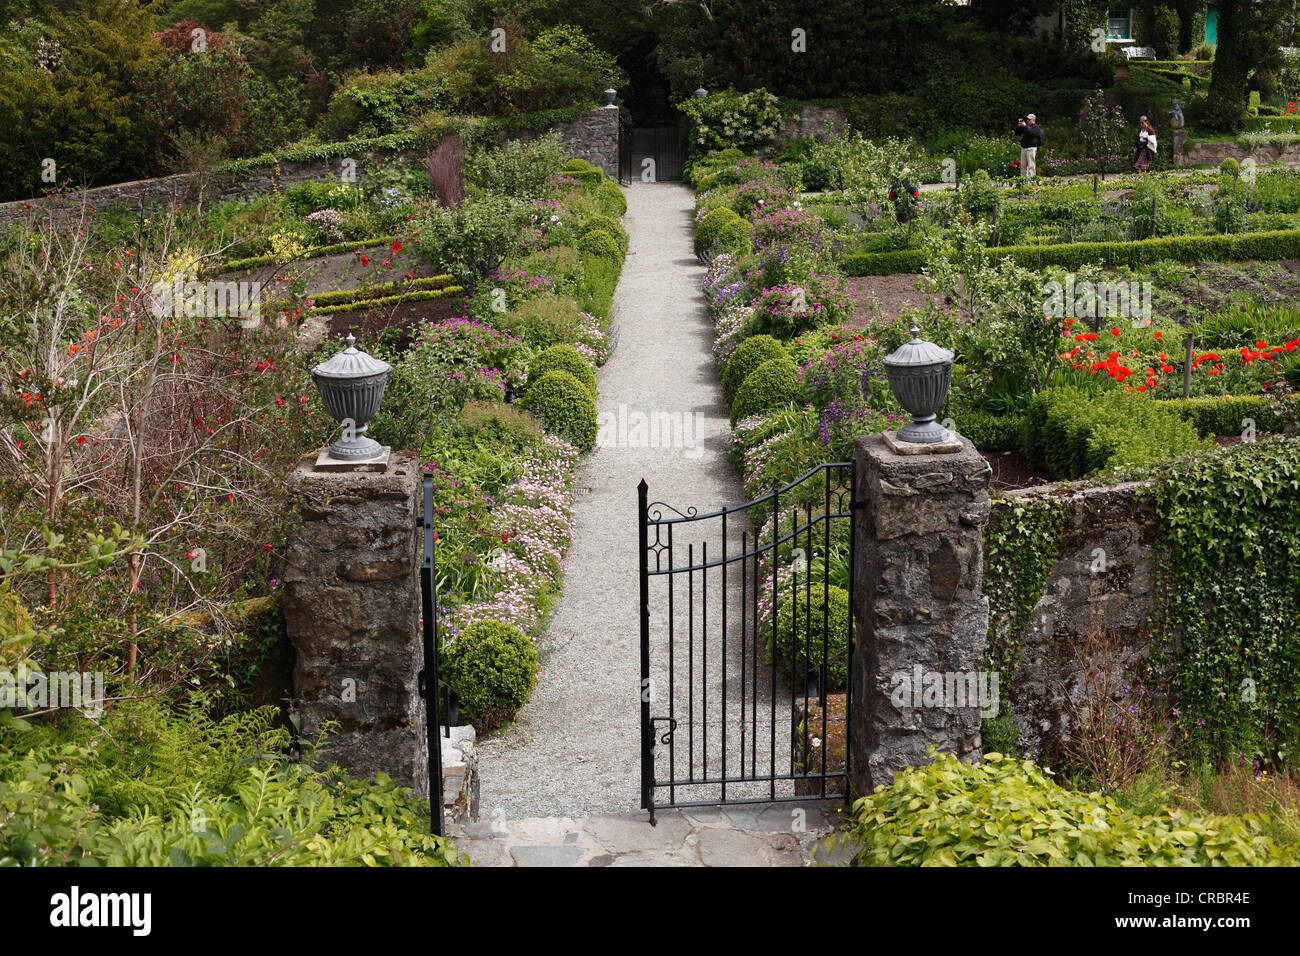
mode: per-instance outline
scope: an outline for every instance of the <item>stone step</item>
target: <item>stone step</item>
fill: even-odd
[[[825,843],[845,817],[843,803],[835,801],[658,810],[654,827],[645,811],[584,817],[536,817],[514,820],[499,819],[449,825],[448,836],[476,865],[513,867],[650,866],[764,867],[846,863],[852,852],[840,846],[828,851]]]

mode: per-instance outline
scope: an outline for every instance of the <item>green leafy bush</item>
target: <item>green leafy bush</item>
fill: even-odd
[[[460,433],[467,437],[475,436],[480,437],[491,446],[518,449],[532,445],[543,435],[542,427],[533,415],[525,409],[498,401],[480,400],[467,403],[461,410],[458,426]]]
[[[518,242],[518,236],[511,219],[511,202],[504,197],[488,194],[450,208],[430,203],[421,207],[412,225],[415,229],[414,246],[421,258],[437,270],[454,276],[458,284],[469,288],[502,263]]]
[[[551,431],[557,434],[581,450],[587,450],[594,447],[598,428],[598,415],[594,398],[584,383],[566,371],[557,370],[548,372],[529,384],[522,403]]]
[[[801,581],[792,596],[781,603],[775,622],[775,634],[768,647],[768,661],[784,674],[792,675],[796,685],[802,686],[806,667],[820,668],[822,661],[826,661],[825,689],[831,692],[843,691],[846,686],[848,669],[847,654],[850,607],[848,593],[843,587],[815,584],[806,591]]]
[[[1021,432],[1023,427],[1023,418],[1018,415],[998,415],[978,409],[972,409],[961,412],[955,419],[956,430],[963,436],[971,440],[977,449],[983,452],[1001,452],[1020,449]]]
[[[578,247],[584,254],[617,261],[624,257],[620,240],[603,229],[592,229],[583,233],[579,240]]]
[[[744,93],[730,89],[703,97],[693,97],[680,103],[678,109],[687,116],[690,123],[689,143],[691,150],[703,153],[731,148],[747,150],[763,145],[772,139],[780,129],[781,113],[777,98],[762,88]]]
[[[1200,447],[1195,426],[1168,403],[1116,390],[1099,395],[1074,388],[1053,388],[1033,396],[1027,406],[1023,442],[1027,460],[1032,468],[1045,469],[1058,479],[1072,479],[1108,469],[1146,464],[1182,454]]]
[[[628,239],[626,234],[617,221],[606,215],[598,213],[587,217],[584,227],[584,233],[595,231],[603,231],[615,239],[619,248],[620,257],[626,253]]]
[[[1284,425],[1262,397],[1225,395],[1170,400],[1169,404],[1178,414],[1191,423],[1200,437],[1240,435],[1244,432],[1246,419],[1254,420],[1256,432],[1280,432]]]
[[[579,342],[582,337],[582,314],[577,303],[572,298],[540,296],[528,299],[507,313],[494,316],[492,324],[497,328],[522,336],[528,345],[535,349],[545,349],[554,345]]]
[[[537,355],[529,365],[529,376],[534,379],[540,378],[549,372],[559,370],[567,372],[584,384],[592,395],[596,396],[597,386],[595,372],[582,354],[570,346],[561,344],[549,347]]]
[[[774,358],[765,362],[746,378],[737,392],[732,410],[731,419],[733,425],[742,419],[774,410],[803,399],[804,390],[798,379],[798,370],[790,358]]]
[[[720,232],[726,224],[737,221],[742,221],[740,216],[726,206],[712,209],[707,213],[697,226],[694,238],[694,247],[697,257],[711,250],[715,243],[719,241]]]
[[[539,661],[533,644],[519,628],[503,622],[488,620],[474,623],[463,629],[442,651],[441,677],[458,692],[461,705],[475,727],[483,731],[495,729],[510,720],[529,699],[536,681]]]
[[[721,376],[721,385],[727,402],[733,402],[737,392],[745,381],[759,366],[772,359],[791,359],[787,349],[776,339],[768,335],[758,335],[746,339],[742,342],[723,370]]]
[[[622,191],[614,181],[604,180],[596,190],[596,197],[608,216],[622,217],[627,212],[627,201]]]
[[[840,843],[855,850],[854,863],[859,866],[971,865],[986,866],[1101,866],[1148,865],[1193,866],[1294,865],[1300,857],[1295,846],[1282,847],[1264,834],[1258,817],[1194,816],[1175,810],[1144,816],[1121,809],[1110,797],[1065,790],[1032,763],[989,752],[979,764],[964,763],[952,754],[939,754],[931,764],[898,772],[892,785],[856,801]]]
[[[515,139],[500,147],[486,145],[473,149],[465,159],[464,170],[467,184],[484,191],[514,198],[535,199],[543,197],[552,178],[559,172],[563,156],[563,147],[557,134],[551,133],[527,143]]]

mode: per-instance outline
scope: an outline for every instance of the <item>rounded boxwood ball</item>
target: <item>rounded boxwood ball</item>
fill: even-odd
[[[732,210],[725,206],[710,210],[699,223],[696,229],[694,240],[694,247],[697,257],[709,251],[720,238],[722,230],[726,227],[742,219]]]
[[[441,678],[458,692],[461,706],[475,728],[484,731],[493,729],[510,720],[530,698],[538,671],[538,657],[532,642],[519,628],[504,622],[486,620],[474,623],[461,630],[452,643],[441,650]]]
[[[736,394],[746,378],[762,364],[774,358],[790,358],[789,353],[781,343],[772,336],[763,334],[750,337],[742,342],[724,368],[720,379],[724,395],[728,402],[734,401]]]
[[[618,240],[605,231],[596,229],[585,232],[579,239],[578,244],[580,250],[584,254],[607,258],[617,261],[622,257],[622,251]]]
[[[530,380],[540,378],[549,372],[559,370],[567,372],[584,384],[594,398],[597,388],[595,372],[584,356],[571,346],[562,344],[552,346],[544,350],[535,357],[528,367]]]
[[[847,647],[850,609],[848,592],[839,586],[814,584],[807,592],[801,580],[796,595],[786,598],[780,607],[776,619],[776,631],[768,645],[768,661],[783,673],[793,675],[797,686],[802,686],[806,668],[819,669],[826,659],[826,691],[831,692],[844,691],[847,679]],[[823,659],[823,639],[826,650]]]
[[[552,432],[584,451],[594,447],[598,431],[598,419],[596,405],[592,394],[582,382],[567,371],[557,369],[546,373],[528,384],[522,403]]]
[[[608,233],[619,245],[620,250],[625,252],[627,239],[615,219],[603,214],[598,213],[590,216],[584,225],[584,232],[601,231]]]
[[[802,400],[804,391],[798,380],[798,369],[790,358],[774,358],[765,362],[746,378],[738,391],[733,405],[731,421],[733,425],[742,419],[777,409]]]

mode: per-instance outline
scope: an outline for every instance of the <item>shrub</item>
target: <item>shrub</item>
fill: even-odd
[[[1030,400],[1025,417],[1024,450],[1030,467],[1047,469],[1055,478],[1072,479],[1108,469],[1153,463],[1201,447],[1194,426],[1167,403],[1116,390],[1100,395],[1068,387],[1044,390]]]
[[[595,372],[580,352],[568,345],[555,345],[544,350],[533,360],[529,367],[529,378],[540,378],[550,372],[557,370],[565,371],[584,384],[592,395],[596,396],[597,386]]]
[[[1280,847],[1262,832],[1261,820],[1253,817],[1192,816],[1173,809],[1146,816],[1121,809],[1110,797],[1064,790],[1032,763],[989,752],[980,763],[965,763],[953,754],[940,754],[927,766],[907,768],[896,775],[892,784],[856,801],[842,843],[855,850],[855,866],[975,865],[983,866],[1254,865],[1294,865],[1298,855],[1294,847]]]
[[[551,133],[526,144],[516,139],[499,148],[481,147],[471,151],[465,162],[465,174],[467,182],[481,190],[506,196],[527,199],[541,198],[547,193],[550,181],[560,169],[563,151],[559,135]]]
[[[556,370],[548,372],[529,384],[523,400],[524,405],[543,422],[548,430],[557,434],[582,451],[594,447],[598,428],[598,415],[594,398],[584,383],[566,371]]]
[[[622,191],[615,182],[607,180],[601,183],[596,190],[596,198],[609,216],[622,217],[627,212],[627,201]]]
[[[591,167],[584,169],[567,169],[563,171],[564,176],[578,181],[590,192],[595,192],[604,181],[604,175],[602,169]]]
[[[704,152],[734,148],[745,150],[763,145],[773,138],[780,129],[781,113],[776,96],[763,89],[742,93],[730,89],[699,98],[691,98],[679,104],[679,110],[688,117],[691,126],[689,143],[692,151]]]
[[[1024,419],[1018,415],[997,415],[980,410],[973,409],[959,413],[955,418],[956,431],[971,441],[977,449],[983,452],[997,452],[1019,450]]]
[[[784,407],[803,398],[803,389],[798,380],[798,370],[790,358],[772,358],[761,365],[745,379],[738,391],[733,405],[731,419],[733,425],[742,419]]]
[[[582,312],[572,298],[543,296],[527,300],[505,314],[493,317],[493,324],[498,328],[518,334],[534,349],[545,349],[554,345],[578,342],[582,336]]]
[[[1039,246],[1007,246],[998,248],[997,256],[1011,258],[1022,267],[1038,269],[1053,265],[1074,269],[1093,264],[1105,267],[1135,267],[1165,260],[1181,262],[1220,261],[1275,261],[1300,257],[1300,229],[1274,232],[1166,237],[1128,242],[1081,242]],[[926,263],[927,253],[922,248],[879,253],[851,252],[842,258],[845,275],[855,276],[918,273]]]
[[[1225,176],[1229,176],[1235,179],[1239,178],[1240,167],[1236,159],[1232,157],[1226,157],[1221,163],[1219,167],[1220,172]]]
[[[1170,407],[1191,424],[1201,438],[1223,435],[1242,435],[1246,419],[1253,419],[1257,432],[1281,432],[1283,424],[1264,399],[1257,396],[1241,396],[1225,395],[1169,400]]]
[[[459,693],[460,703],[476,728],[484,731],[493,729],[509,721],[530,698],[537,677],[538,661],[535,646],[519,628],[499,621],[485,620],[466,626],[442,652],[441,677]]]
[[[471,287],[503,262],[517,242],[517,233],[511,220],[511,204],[505,197],[486,195],[451,208],[430,204],[424,206],[413,224],[415,249],[426,262],[437,270],[453,275],[460,286]]]
[[[792,675],[796,686],[803,686],[804,670],[807,666],[819,667],[822,661],[824,644],[826,665],[825,690],[832,692],[844,691],[848,673],[847,648],[850,609],[848,592],[841,587],[816,584],[806,591],[801,585],[795,589],[795,594],[781,604],[775,624],[775,633],[768,646],[768,661],[784,674]]]
[[[599,213],[587,217],[584,227],[584,232],[599,231],[605,232],[615,239],[618,244],[621,255],[626,253],[628,238],[617,221],[608,216]]]
[[[593,229],[586,232],[579,238],[578,247],[584,254],[612,260],[616,262],[623,257],[621,242],[604,229]]]
[[[723,370],[721,380],[724,396],[728,402],[732,402],[743,383],[759,366],[772,359],[791,359],[787,349],[776,339],[768,335],[757,335],[744,340]]]
[[[697,256],[701,256],[712,249],[715,243],[719,241],[719,236],[723,227],[729,223],[743,221],[734,211],[726,207],[719,207],[709,211],[699,223],[694,236],[694,248]]]
[[[519,448],[534,444],[542,437],[543,431],[541,425],[532,414],[525,409],[502,402],[489,400],[476,400],[468,403],[462,408],[458,424],[461,433],[468,436],[482,436],[497,447]]]

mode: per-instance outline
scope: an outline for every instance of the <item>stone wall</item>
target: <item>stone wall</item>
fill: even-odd
[[[201,194],[192,174],[179,175],[101,186],[54,200],[38,199],[0,203],[0,231],[34,213],[68,216],[77,214],[83,201],[95,209],[123,207],[135,210],[178,204],[195,205]],[[205,204],[247,195],[262,195],[303,181],[339,178],[344,168],[344,156],[335,159],[301,162],[286,160],[265,166],[237,176],[215,176],[201,191]],[[584,111],[572,121],[553,128],[559,133],[567,156],[581,158],[604,169],[609,176],[617,177],[619,110],[616,106]],[[418,159],[421,150],[384,151],[374,150],[346,158],[354,160],[357,180],[362,181],[368,169],[382,161]],[[513,139],[531,141],[543,133],[527,131],[499,136],[501,142]]]
[[[1300,143],[1283,146],[1265,144],[1254,147],[1246,147],[1234,142],[1220,141],[1194,142],[1175,152],[1175,166],[1202,165],[1218,166],[1225,158],[1232,158],[1240,162],[1247,158],[1253,158],[1260,166],[1278,162],[1291,165],[1300,165]]]
[[[1019,753],[1050,762],[1060,754],[1071,733],[1071,715],[1083,704],[1087,638],[1094,633],[1111,635],[1117,646],[1116,665],[1125,670],[1150,655],[1151,640],[1146,622],[1158,603],[1154,569],[1159,557],[1159,519],[1151,503],[1140,498],[1141,483],[1079,488],[1048,486],[1018,490],[995,501],[989,527],[996,527],[1016,504],[1046,501],[1065,511],[1064,533],[1053,559],[1044,590],[1020,636],[1019,663],[1010,687],[1010,704],[1019,732]],[[999,621],[990,622],[995,634]]]
[[[846,123],[846,113],[842,107],[809,104],[804,106],[796,113],[786,118],[775,140],[773,148],[778,148],[791,138],[814,136],[833,137],[843,130]]]

